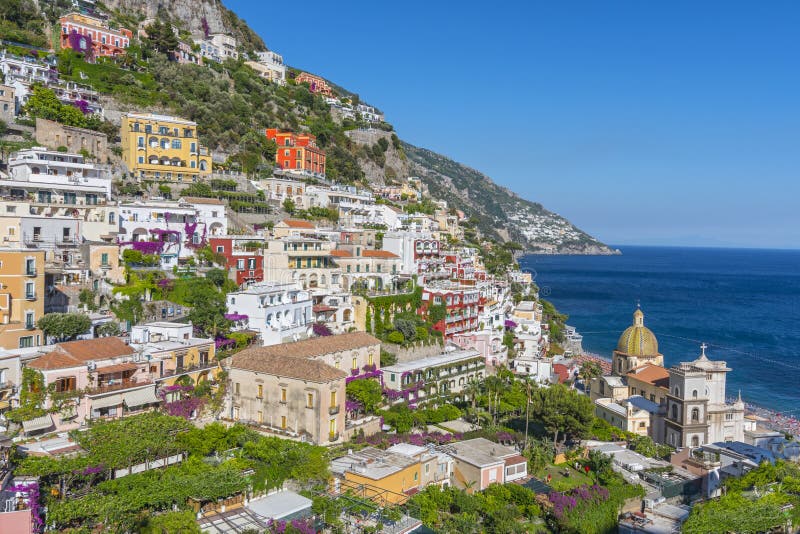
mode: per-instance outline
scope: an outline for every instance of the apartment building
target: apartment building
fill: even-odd
[[[200,144],[195,122],[176,117],[149,113],[128,113],[122,116],[120,130],[123,161],[130,173],[139,179],[183,183],[195,182],[211,173],[212,165],[210,150]]]
[[[340,267],[342,274],[342,286],[345,291],[351,291],[357,288],[379,291],[395,288],[399,279],[400,258],[395,254],[386,250],[379,250],[365,249],[359,246],[339,244],[339,248],[331,252],[336,263]]]
[[[340,289],[342,271],[335,261],[333,245],[330,241],[299,235],[294,235],[278,239],[268,239],[264,254],[264,280],[283,283],[294,282],[304,289],[311,290],[322,289],[336,291]],[[290,220],[287,224],[294,224]]]
[[[325,151],[317,146],[316,138],[313,134],[284,131],[273,128],[268,128],[265,133],[267,138],[275,141],[278,147],[276,154],[276,163],[278,167],[287,171],[303,171],[322,176],[325,176],[325,166],[326,158]]]
[[[230,59],[238,59],[239,57],[237,40],[233,37],[229,35],[221,33],[211,34],[209,41],[218,51],[221,60]]]
[[[38,319],[44,315],[45,281],[44,267],[45,263],[45,252],[41,250],[30,250],[2,248],[0,254],[0,349],[12,349],[39,346],[44,342],[43,332],[36,326]]]
[[[261,236],[216,236],[209,239],[209,244],[214,252],[225,257],[227,268],[231,274],[234,281],[240,286],[264,281],[264,249],[267,241]]]
[[[160,254],[162,266],[169,269],[180,261],[193,255],[195,249],[206,244],[211,237],[227,235],[227,219],[224,204],[214,199],[186,197],[176,201],[155,200],[130,202],[119,205],[120,237],[123,245],[137,247],[136,242],[153,242],[152,253]]]
[[[336,479],[333,485],[345,490],[358,488],[360,495],[380,505],[402,505],[414,494],[423,489],[421,463],[419,459],[407,454],[402,454],[389,449],[383,450],[373,447],[367,447],[358,451],[350,451],[347,455],[331,461],[331,470]]]
[[[301,339],[308,337],[313,321],[311,296],[308,291],[302,289],[297,283],[291,282],[286,283],[267,281],[268,282],[255,283],[240,291],[229,293],[226,298],[228,316],[236,323],[235,328],[258,332],[263,345],[275,345]]]
[[[35,421],[24,427],[27,433],[46,429],[54,426],[56,430],[61,431],[77,428],[90,420],[109,417],[114,418],[149,407],[158,403],[148,361],[140,357],[133,348],[117,337],[108,337],[60,343],[28,364],[30,368],[41,371],[46,389],[51,387],[58,396],[49,396],[44,407],[55,411],[46,416],[45,421]],[[57,400],[60,395],[65,400]]]
[[[436,449],[454,458],[453,482],[455,486],[471,493],[484,490],[492,484],[503,484],[527,477],[527,459],[520,455],[516,450],[483,438],[476,438],[442,446]]]
[[[485,376],[486,363],[482,355],[474,349],[457,349],[451,346],[442,354],[396,364],[382,368],[383,384],[388,396],[391,401],[405,400],[413,404],[434,400],[444,396],[454,395],[458,398],[466,398],[465,390],[469,383],[481,380]]]
[[[132,32],[126,28],[113,29],[103,20],[86,14],[76,13],[71,13],[59,18],[60,30],[60,45],[62,49],[71,49],[86,54],[91,57],[116,57],[124,54],[133,36]]]
[[[450,278],[450,271],[445,268],[445,257],[443,249],[443,244],[430,233],[416,233],[408,231],[386,232],[383,239],[383,249],[391,252],[399,256],[401,260],[400,269],[401,273],[411,275],[417,275],[420,283]]]
[[[320,360],[295,355],[290,349],[295,343],[271,347],[247,349],[234,355],[229,361],[229,393],[227,401],[228,414],[232,420],[246,422],[268,431],[293,437],[302,438],[319,445],[331,444],[340,440],[340,433],[345,427],[345,372],[330,366]],[[307,341],[324,345],[323,337]],[[264,349],[273,349],[265,354]]]
[[[286,81],[286,71],[287,69],[282,56],[274,51],[264,51],[262,52],[257,52],[258,61],[247,61],[244,63],[252,68],[263,78],[271,82],[281,85],[285,85]]]
[[[326,80],[320,77],[306,72],[302,72],[295,77],[295,84],[309,84],[309,91],[313,93],[328,97],[332,97],[335,95],[333,90]]]
[[[465,286],[455,282],[441,281],[437,282],[426,283],[423,289],[422,298],[423,304],[421,309],[426,313],[433,306],[444,306],[446,311],[445,318],[434,324],[434,328],[440,331],[448,338],[455,334],[478,329],[478,322],[480,299],[480,290],[473,286]]]
[[[3,120],[6,124],[13,122],[17,112],[15,93],[15,88],[9,85],[0,84],[0,120]]]
[[[215,340],[210,338],[198,338],[194,336],[192,323],[151,322],[131,327],[130,344],[144,360],[148,361],[148,371],[151,379],[159,385],[170,386],[183,377],[188,377],[193,385],[205,381],[215,379],[221,370],[215,356]],[[167,396],[166,401],[172,400]]]

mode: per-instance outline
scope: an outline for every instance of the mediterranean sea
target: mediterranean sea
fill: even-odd
[[[777,250],[646,247],[624,246],[619,256],[562,256],[529,255],[520,260],[521,269],[531,272],[543,298],[551,300],[561,312],[569,315],[568,323],[582,333],[584,350],[610,359],[620,333],[630,324],[638,301],[645,315],[645,323],[656,335],[667,366],[697,358],[702,341],[708,344],[707,355],[713,360],[724,360],[732,370],[727,378],[727,395],[734,398],[740,389],[744,401],[795,416],[800,416],[800,251]]]

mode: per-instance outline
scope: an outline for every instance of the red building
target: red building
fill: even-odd
[[[480,292],[477,288],[460,286],[456,284],[444,284],[436,286],[424,287],[422,295],[422,305],[419,310],[426,315],[432,306],[444,305],[446,310],[445,318],[435,323],[433,328],[443,333],[448,338],[457,333],[478,329]]]
[[[223,255],[226,259],[227,268],[235,273],[235,281],[239,285],[247,283],[262,282],[264,278],[264,254],[265,238],[256,236],[225,236],[221,237],[211,237],[208,242],[214,252]]]
[[[60,18],[59,22],[61,27],[60,38],[61,48],[69,48],[96,57],[114,57],[124,54],[129,45],[132,38],[132,32],[126,28],[112,29],[102,20],[98,18],[78,13],[71,13]]]
[[[313,93],[329,97],[334,97],[334,91],[327,82],[327,81],[320,77],[306,72],[302,72],[295,77],[295,82],[298,84],[308,83],[310,92]]]
[[[281,168],[287,170],[307,171],[323,175],[325,174],[325,166],[326,156],[324,151],[316,145],[316,136],[309,134],[296,134],[292,132],[286,132],[271,128],[266,130],[266,137],[275,141],[278,147],[276,155],[276,163]]]

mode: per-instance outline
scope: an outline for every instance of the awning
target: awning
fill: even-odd
[[[49,413],[45,415],[28,421],[22,421],[23,428],[25,433],[28,433],[53,427],[54,425],[52,417]]]
[[[134,363],[122,363],[103,367],[98,367],[96,371],[100,375],[123,372],[126,371],[135,370],[139,367]]]
[[[141,406],[147,404],[158,403],[162,400],[156,396],[154,385],[150,387],[144,388],[127,392],[122,396],[126,406],[131,407]]]
[[[108,395],[110,396],[93,399],[92,398],[91,407],[94,410],[102,408],[106,408],[120,405],[123,400],[123,395],[121,394]]]

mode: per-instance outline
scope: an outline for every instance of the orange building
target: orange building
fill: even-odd
[[[296,134],[292,132],[284,132],[274,128],[266,129],[266,137],[275,141],[278,147],[276,155],[276,162],[282,169],[307,171],[324,175],[326,158],[325,152],[316,145],[316,136],[309,134]]]
[[[71,48],[79,52],[87,53],[91,47],[91,52],[94,57],[114,57],[124,54],[132,38],[132,32],[126,28],[112,29],[102,20],[91,16],[77,13],[71,13],[60,18],[59,22],[61,27],[60,38],[61,48]]]
[[[309,83],[309,89],[311,93],[320,94],[324,96],[333,97],[335,93],[326,80],[318,76],[304,72],[302,72],[295,77],[295,82],[298,84]]]

